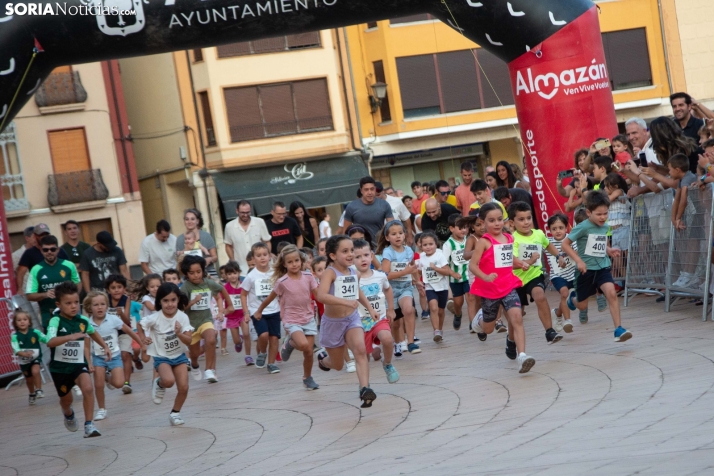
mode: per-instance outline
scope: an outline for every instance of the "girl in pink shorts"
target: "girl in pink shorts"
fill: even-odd
[[[251,343],[248,324],[245,320],[240,296],[241,292],[241,270],[239,264],[234,261],[229,261],[224,267],[226,278],[226,282],[224,286],[229,295],[235,311],[226,315],[225,328],[230,330],[236,352],[240,353],[245,345],[245,362],[247,366],[256,364],[251,356]],[[242,333],[242,337],[238,332],[239,327]]]

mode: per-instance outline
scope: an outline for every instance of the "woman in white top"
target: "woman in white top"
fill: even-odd
[[[331,227],[329,222],[330,218],[329,214],[325,214],[325,215],[319,225],[319,229],[320,239],[332,237],[332,232]]]

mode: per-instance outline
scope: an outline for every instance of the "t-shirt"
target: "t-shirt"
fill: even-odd
[[[184,313],[179,311],[171,318],[165,316],[162,311],[158,311],[148,316],[141,319],[140,324],[145,332],[152,340],[152,344],[147,347],[147,354],[156,357],[175,359],[184,354],[186,347],[176,336],[175,331],[176,321],[180,324],[180,333],[191,332],[195,331],[194,327],[190,324],[190,318]]]
[[[215,249],[216,245],[215,241],[211,235],[207,232],[203,230],[200,230],[199,235],[199,239],[193,249],[200,249],[201,245],[208,250]],[[176,237],[175,250],[185,250],[185,239],[183,234]],[[206,271],[212,275],[216,275],[215,268],[213,262],[206,267]]]
[[[349,204],[345,210],[345,220],[363,227],[369,231],[374,240],[377,237],[386,220],[389,220],[393,218],[392,210],[388,202],[379,198],[375,198],[371,204],[366,204],[360,199],[356,199]]]
[[[424,193],[425,194],[422,194],[421,198],[416,198],[416,197],[412,199],[412,210],[411,210],[414,215],[420,215],[421,213],[421,207],[424,202],[429,198],[428,194]]]
[[[687,172],[682,179],[680,179],[679,183],[678,188],[687,188],[698,180],[695,174],[690,171],[687,171]]]
[[[314,317],[314,308],[312,300],[312,293],[317,287],[317,283],[313,275],[303,270],[300,279],[292,279],[287,274],[276,281],[273,290],[278,297],[282,323],[289,324],[304,325],[310,322]]]
[[[274,223],[271,219],[265,220],[265,224],[271,237],[271,252],[276,255],[278,254],[277,248],[280,242],[286,242],[297,245],[297,239],[302,236],[302,232],[297,221],[290,217],[286,217],[282,223],[278,224]]]
[[[112,359],[120,354],[120,349],[118,341],[118,332],[122,329],[124,324],[121,319],[114,315],[107,314],[98,326],[94,318],[90,318],[89,322],[109,346],[112,351]],[[104,347],[100,346],[96,342],[92,342],[91,354],[104,357],[105,353]]]
[[[523,261],[531,259],[536,252],[540,257],[537,261],[530,266],[528,270],[518,269],[514,268],[514,274],[521,279],[524,286],[529,282],[542,274],[542,264],[543,250],[549,246],[550,242],[544,233],[540,230],[532,230],[531,236],[525,236],[516,231],[513,234],[514,241],[513,250],[513,256]]]
[[[64,282],[70,281],[78,284],[80,281],[78,272],[74,264],[67,260],[57,259],[53,265],[49,265],[45,260],[31,268],[28,278],[26,288],[26,293],[44,293],[52,289],[57,285]],[[47,298],[39,302],[42,320],[42,326],[46,328],[51,317],[52,313],[56,306],[56,300],[52,298]]]
[[[69,257],[68,259],[76,265],[80,264],[81,257],[85,251],[91,247],[89,244],[81,241],[79,241],[76,247],[71,245],[68,243],[64,243],[60,248],[65,251]]]
[[[470,205],[476,201],[474,194],[470,190],[470,185],[471,184],[467,185],[463,183],[457,187],[454,193],[458,202],[461,207],[462,212],[463,216],[467,216],[470,209]]]
[[[155,311],[150,310],[149,308],[144,305],[144,303],[150,303],[152,306],[155,305],[155,297],[152,296],[147,294],[142,297],[141,305],[142,303],[141,312],[141,318],[146,317],[154,313]]]
[[[87,367],[84,351],[85,339],[81,339],[67,342],[64,344],[51,348],[51,353],[50,372],[68,374],[75,372],[78,368]],[[93,334],[95,331],[87,317],[79,314],[72,318],[68,318],[61,315],[54,315],[50,320],[47,330],[47,335],[48,341],[55,337],[62,337],[77,333]]]
[[[406,207],[400,198],[394,197],[387,194],[386,201],[390,205],[392,212],[393,218],[397,219],[403,222],[409,221],[411,215],[410,211]]]
[[[575,262],[570,257],[566,255],[564,259],[566,264],[565,268],[560,268],[558,261],[558,257],[546,252],[546,255],[548,259],[551,279],[554,277],[559,277],[570,282],[574,281],[576,268]],[[559,252],[562,252],[562,240],[558,241],[551,237],[549,240]],[[572,246],[575,251],[577,251],[577,243],[573,242]]]
[[[319,227],[320,238],[329,238],[332,234],[332,233],[329,221],[324,220],[320,222]]]
[[[436,272],[433,268],[440,268],[449,264],[449,263],[441,249],[436,249],[435,253],[429,257],[424,253],[422,253],[417,261],[418,267],[420,268],[424,284],[427,290],[440,291],[444,291],[449,289],[449,283],[446,276]]]
[[[147,263],[152,273],[160,274],[167,269],[176,268],[177,264],[176,253],[176,245],[177,237],[171,234],[166,241],[163,242],[156,238],[156,234],[152,233],[144,238],[141,244],[139,255],[139,259],[140,263]]]
[[[453,207],[458,209],[459,206],[457,198],[453,195],[448,195],[445,203],[453,206]],[[424,216],[425,216],[426,212],[425,199],[425,201],[421,203],[419,210],[420,214]],[[436,194],[428,198],[426,199],[431,198],[437,199]]]
[[[449,216],[453,214],[460,214],[459,210],[449,204],[441,204],[441,212],[440,216],[436,218],[436,220],[431,219],[427,214],[423,214],[421,221],[421,227],[422,231],[433,231],[441,242],[446,241],[451,235],[448,220]]]
[[[127,261],[121,248],[117,247],[110,252],[100,252],[94,247],[90,247],[82,255],[79,267],[80,271],[89,272],[90,288],[103,291],[105,290],[104,282],[107,277],[113,274],[121,274],[120,270],[120,266],[125,265]]]
[[[248,273],[240,287],[248,292],[247,299],[248,310],[250,315],[254,314],[258,309],[262,302],[269,296],[273,289],[272,275],[273,277],[272,269],[266,272],[262,272],[255,268]],[[274,314],[280,312],[280,306],[278,300],[274,300],[264,309],[263,314]]]
[[[449,276],[449,283],[462,283],[468,281],[468,260],[465,260],[463,256],[466,242],[467,241],[466,237],[461,241],[457,241],[452,235],[444,244],[442,248],[443,253],[447,259],[451,270],[461,275],[459,280]]]
[[[579,256],[585,263],[588,270],[598,270],[611,267],[611,263],[607,253],[607,233],[609,229],[608,225],[602,226],[598,226],[589,219],[575,226],[571,231],[568,237],[572,242],[577,243],[577,251]]]
[[[390,261],[390,272],[401,271],[405,269],[414,259],[414,252],[411,248],[404,246],[401,252],[396,251],[391,245],[385,248],[382,254],[382,259]],[[407,283],[411,286],[412,279],[412,275],[408,274],[396,279],[390,281],[393,283]]]
[[[36,265],[45,260],[40,249],[36,247],[31,247],[33,248],[26,249],[22,255],[18,264],[18,266],[23,266],[30,270]],[[69,257],[65,251],[60,247],[58,254],[58,259],[69,260]]]
[[[379,315],[379,320],[375,321],[367,309],[360,304],[358,308],[361,318],[362,325],[365,331],[371,330],[378,321],[386,318],[387,307],[388,308],[384,291],[389,289],[390,285],[386,274],[380,271],[373,270],[371,276],[367,277],[360,277],[359,282],[359,286],[372,307]]]
[[[42,353],[40,343],[47,343],[49,339],[48,340],[47,336],[37,329],[29,328],[27,333],[23,333],[18,331],[13,333],[11,337],[11,346],[14,355],[22,351],[33,350],[33,357],[22,357],[18,356],[19,365],[26,365],[31,363],[36,360],[41,359]]]
[[[187,280],[182,283],[181,289],[188,297],[191,302],[200,295],[202,299],[185,311],[189,318],[192,327],[198,329],[203,323],[212,323],[213,319],[210,306],[212,297],[220,293],[224,289],[221,285],[212,279],[204,278],[200,284],[194,284]]]

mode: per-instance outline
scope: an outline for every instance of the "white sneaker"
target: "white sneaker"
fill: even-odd
[[[210,383],[214,383],[218,382],[217,376],[215,374],[215,370],[210,369],[206,369],[208,370],[205,370],[205,379]]]
[[[350,349],[348,349],[348,354],[349,360],[355,361],[354,360],[354,355]]]
[[[105,384],[108,390],[113,390],[117,387],[114,387],[111,383],[111,374],[110,372],[106,372],[105,377]]]
[[[563,332],[564,321],[563,316],[558,317],[556,313],[557,309],[553,308],[555,309],[551,309],[551,314],[553,327],[555,331],[559,333]]]
[[[345,371],[348,373],[352,373],[356,372],[356,366],[354,360],[352,360],[345,363]]]
[[[160,378],[156,378],[153,382],[152,387],[152,399],[155,404],[161,404],[165,394],[165,389],[158,385]]]
[[[700,278],[695,274],[689,274],[688,278],[683,287],[695,289],[700,287]]]
[[[672,286],[677,287],[684,287],[687,282],[688,282],[690,277],[688,272],[681,272],[679,277],[676,281],[672,283]]]
[[[106,409],[102,408],[100,408],[96,413],[95,418],[94,416],[94,421],[104,420],[106,418],[107,414],[107,413]]]
[[[483,329],[481,327],[479,324],[479,319],[480,315],[477,313],[476,317],[473,320],[471,324],[471,328],[474,333],[484,333]]]
[[[202,378],[202,372],[200,368],[201,367],[194,368],[191,365],[191,370],[190,372],[192,376],[195,381],[200,381]]]
[[[75,385],[76,386],[73,386],[72,390],[75,396],[82,396],[82,392],[80,388],[79,387]]]
[[[572,333],[573,331],[573,324],[571,320],[569,319],[565,320],[564,319],[562,327],[564,332],[568,333]]]
[[[535,364],[535,359],[526,355],[525,353],[521,352],[517,359],[519,366],[519,373],[527,373]]]
[[[171,426],[177,426],[182,425],[186,422],[181,418],[180,413],[170,413],[169,418],[169,419]]]

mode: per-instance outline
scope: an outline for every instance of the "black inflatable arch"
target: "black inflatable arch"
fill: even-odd
[[[7,125],[55,67],[118,58],[153,54],[337,27],[420,13],[430,13],[506,62],[512,61],[548,38],[594,6],[590,0],[370,0],[71,0],[54,3],[33,3],[2,0],[0,4],[0,125]],[[133,10],[136,14],[122,15],[103,14],[106,9],[116,11]],[[43,51],[37,55],[28,69],[35,48]]]

